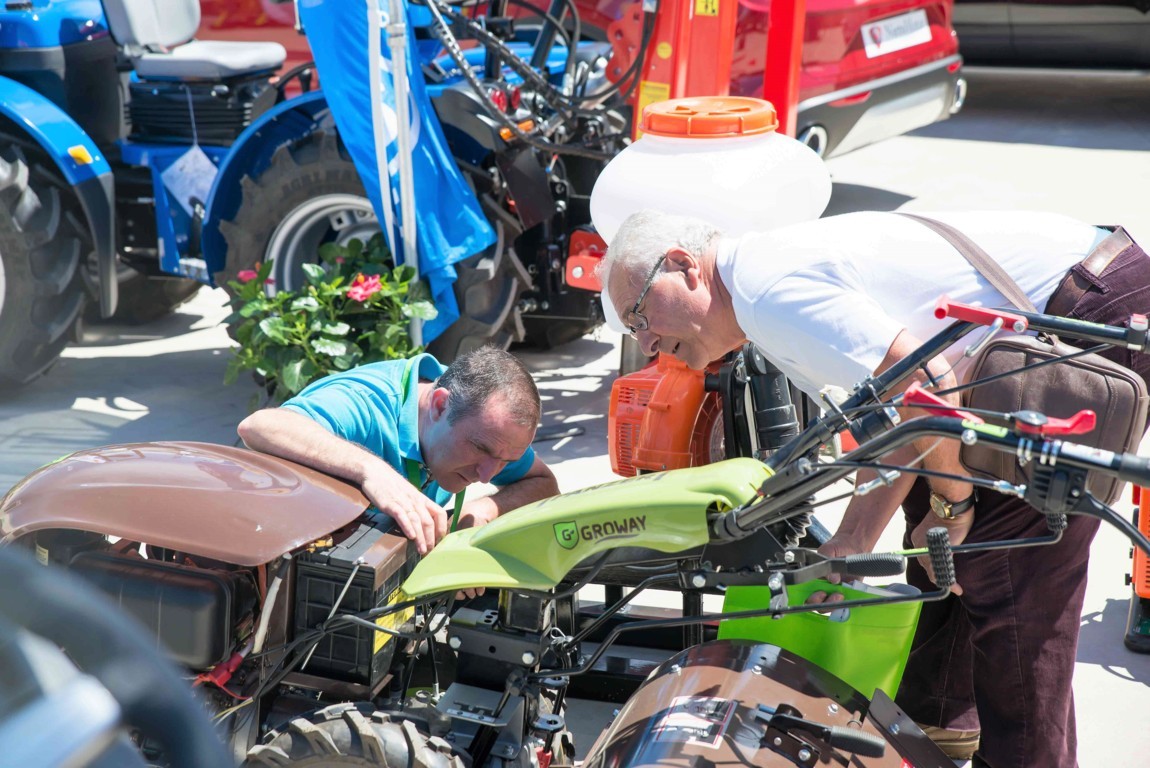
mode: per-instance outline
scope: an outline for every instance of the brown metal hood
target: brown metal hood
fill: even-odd
[[[195,442],[156,442],[113,445],[77,452],[35,471],[13,487],[0,503],[0,544],[7,544],[39,529],[68,528],[107,534],[245,566],[260,565],[323,536],[352,521],[370,505],[357,487],[294,463],[241,448]]]

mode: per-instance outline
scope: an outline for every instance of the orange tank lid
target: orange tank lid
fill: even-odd
[[[673,99],[650,104],[643,111],[640,130],[653,135],[677,138],[723,138],[761,134],[776,130],[778,123],[776,111],[769,101],[750,97],[723,96],[719,97],[692,97]]]

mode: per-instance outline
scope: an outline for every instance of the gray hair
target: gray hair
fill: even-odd
[[[541,412],[541,405],[538,390],[530,373],[518,359],[505,351],[489,345],[465,353],[456,358],[436,381],[436,385],[449,391],[447,422],[452,426],[459,420],[476,413],[483,408],[494,394],[499,393],[505,400],[508,411],[516,423],[523,426],[537,426]]]
[[[607,286],[611,270],[621,265],[630,276],[637,290],[658,259],[673,247],[680,247],[698,257],[722,234],[718,228],[700,219],[684,215],[676,215],[653,209],[645,209],[629,215],[620,226],[599,266],[599,273],[603,286]],[[663,274],[655,276],[655,281],[661,280]]]

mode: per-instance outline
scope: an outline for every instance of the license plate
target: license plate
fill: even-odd
[[[929,42],[931,38],[931,31],[925,10],[921,9],[862,25],[861,29],[866,56],[872,58]]]

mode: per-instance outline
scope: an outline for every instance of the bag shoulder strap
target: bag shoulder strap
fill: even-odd
[[[1027,311],[1037,313],[1036,307],[1018,285],[997,262],[992,259],[985,251],[962,232],[943,222],[924,216],[907,212],[895,211],[899,215],[917,221],[933,230],[954,247],[996,289],[1017,308]]]

